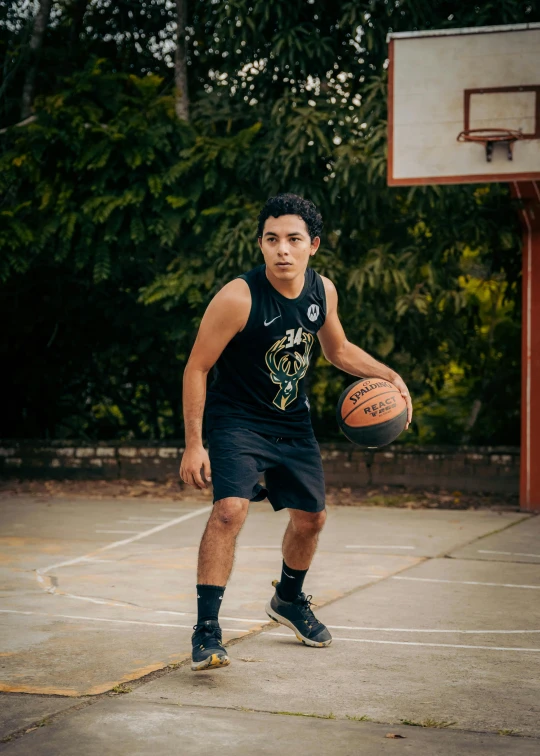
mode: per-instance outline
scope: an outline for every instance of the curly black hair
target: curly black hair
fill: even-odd
[[[283,215],[296,215],[301,217],[306,224],[311,240],[321,236],[323,225],[322,217],[314,203],[297,195],[289,193],[281,193],[274,197],[269,198],[264,205],[258,217],[258,223],[257,236],[261,237],[263,233],[265,221],[270,217],[279,217]]]

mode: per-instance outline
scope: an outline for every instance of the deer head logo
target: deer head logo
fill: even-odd
[[[304,354],[294,350],[294,361],[288,353],[278,358],[279,353],[288,339],[287,335],[274,343],[267,352],[265,359],[270,372],[271,380],[281,386],[273,401],[274,405],[283,410],[298,397],[298,383],[305,375],[309,366],[309,359],[314,340],[313,334],[303,332],[302,341],[304,345]]]

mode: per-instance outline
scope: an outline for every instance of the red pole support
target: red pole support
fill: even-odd
[[[512,196],[521,200],[520,216],[523,230],[523,245],[522,282],[523,288],[522,303],[522,384],[521,417],[520,508],[526,511],[540,511],[540,182],[534,181],[514,182],[511,185]]]

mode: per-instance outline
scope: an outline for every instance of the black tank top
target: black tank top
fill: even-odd
[[[303,290],[297,298],[289,299],[280,294],[267,279],[265,264],[239,276],[248,283],[251,294],[251,311],[245,327],[228,344],[214,367],[214,379],[207,393],[206,410],[206,426],[208,431],[219,428],[242,427],[254,430],[262,434],[280,437],[300,437],[312,435],[309,403],[304,390],[304,380],[310,361],[315,335],[324,324],[326,316],[326,295],[321,277],[311,267],[306,270]]]

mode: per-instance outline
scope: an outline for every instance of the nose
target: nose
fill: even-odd
[[[288,255],[289,253],[289,245],[288,240],[283,240],[279,242],[278,250],[278,254],[283,257]]]

